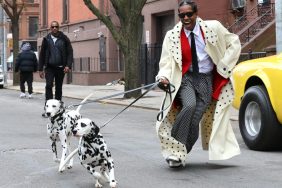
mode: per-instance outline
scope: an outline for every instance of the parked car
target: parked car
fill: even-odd
[[[4,74],[2,69],[0,66],[0,88],[3,88],[4,86]]]
[[[239,126],[242,137],[245,143],[250,149],[264,151],[282,149],[282,73],[282,52],[281,54],[273,56],[245,61],[237,65],[234,70],[232,79],[233,79],[235,95],[233,106],[239,110]]]

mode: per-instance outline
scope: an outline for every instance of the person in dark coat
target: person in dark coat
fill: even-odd
[[[41,49],[39,55],[39,74],[42,79],[45,75],[46,82],[45,91],[45,104],[48,99],[53,99],[53,84],[55,80],[55,99],[62,101],[62,89],[64,77],[66,73],[70,72],[73,62],[73,49],[71,43],[69,39],[63,32],[59,31],[59,23],[56,21],[52,21],[50,27],[51,31],[48,35],[44,37],[41,45]],[[44,112],[41,116],[45,116]]]
[[[30,43],[24,43],[21,48],[21,52],[18,55],[16,59],[15,72],[21,71],[20,72],[20,89],[21,91],[20,98],[22,98],[26,97],[25,90],[25,82],[27,82],[28,90],[28,98],[32,98],[33,89],[32,85],[33,81],[33,72],[36,72],[38,67],[38,64],[36,55],[31,49],[31,47]]]

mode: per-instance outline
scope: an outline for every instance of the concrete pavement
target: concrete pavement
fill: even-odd
[[[109,85],[111,86],[103,85],[87,86],[67,84],[63,84],[63,97],[73,98],[78,99],[83,99],[91,93],[93,93],[92,97],[90,97],[90,100],[93,100],[107,96],[124,92],[124,85]],[[163,91],[157,88],[148,93],[134,104],[133,106],[136,107],[158,110],[162,101]],[[100,102],[104,103],[108,103],[122,105],[127,105],[131,103],[135,99],[124,99],[122,94],[113,98],[109,99],[105,99]],[[45,82],[33,82],[33,92],[36,93],[43,94],[45,91]],[[8,80],[8,85],[4,88],[16,90],[20,90],[20,86],[13,86],[12,80]]]
[[[93,94],[90,100],[94,100],[102,97],[109,96],[114,94],[121,93],[125,90],[123,85],[109,85],[111,86],[106,85],[84,86],[80,85],[64,84],[63,87],[63,96],[66,97],[78,99],[83,99],[91,93]],[[135,107],[150,109],[155,110],[159,110],[162,100],[164,93],[161,89],[155,88],[157,89],[152,90],[139,100],[132,105]],[[122,94],[113,98],[101,100],[102,103],[107,103],[127,106],[135,99],[124,99]],[[43,94],[45,91],[45,82],[33,82],[33,92],[36,93]],[[16,90],[20,90],[18,85],[13,87],[12,80],[8,80],[7,86],[4,88]],[[231,116],[231,120],[238,120],[238,112],[236,109],[232,109]]]

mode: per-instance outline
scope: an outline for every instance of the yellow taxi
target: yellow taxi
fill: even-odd
[[[253,150],[262,150],[260,151],[282,149],[282,53],[277,55],[245,61],[238,64],[233,71],[232,80],[234,85],[235,97],[232,105],[239,110],[239,126],[242,137],[246,145]]]

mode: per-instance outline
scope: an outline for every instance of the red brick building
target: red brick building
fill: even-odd
[[[19,20],[19,47],[21,47],[22,43],[27,42],[31,43],[33,50],[37,50],[38,27],[39,21],[39,0],[24,0],[25,5]],[[11,55],[13,50],[12,41],[11,25],[8,21],[7,32],[8,39],[7,44],[7,58]],[[8,62],[8,67],[12,67],[11,63],[13,62]],[[10,57],[8,61],[12,61],[12,58]]]

